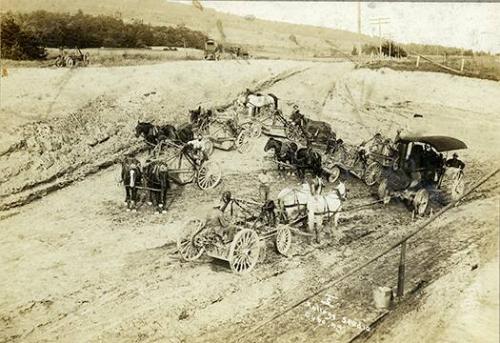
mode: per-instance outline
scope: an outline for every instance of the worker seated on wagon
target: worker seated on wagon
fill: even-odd
[[[451,159],[448,159],[445,163],[445,174],[447,178],[455,179],[460,178],[460,177],[463,172],[464,167],[465,169],[465,163],[459,159],[458,158],[458,154],[454,153]]]
[[[199,138],[187,142],[183,148],[185,152],[189,154],[190,157],[192,157],[196,164],[201,165],[203,162],[208,160],[208,155],[205,148],[205,143],[202,138],[202,136],[197,137]]]
[[[296,104],[294,104],[293,107],[292,116],[295,115],[301,115],[300,113],[299,106]]]
[[[445,164],[447,168],[448,167],[455,168],[462,170],[465,168],[465,163],[458,159],[458,154],[456,153],[454,153],[451,159],[448,159]]]
[[[220,204],[212,209],[208,212],[205,218],[204,224],[207,233],[212,234],[218,239],[222,240],[222,242],[227,242],[232,240],[235,234],[234,227],[227,218],[224,213],[227,207],[231,201],[231,191],[224,191],[221,198]]]

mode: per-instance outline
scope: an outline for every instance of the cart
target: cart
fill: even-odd
[[[193,261],[199,258],[205,253],[209,257],[228,262],[232,271],[239,274],[247,273],[253,269],[259,261],[263,261],[266,251],[266,241],[273,240],[276,250],[285,257],[292,244],[292,231],[289,225],[272,223],[266,215],[265,204],[250,200],[232,198],[230,205],[230,218],[236,235],[230,239],[226,239],[213,233],[201,219],[193,219],[187,223],[177,241],[178,251],[183,261]],[[235,209],[239,209],[242,216],[235,215]]]

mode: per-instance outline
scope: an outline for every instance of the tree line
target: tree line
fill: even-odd
[[[75,14],[49,12],[45,11],[37,11],[29,13],[15,13],[9,12],[2,15],[1,28],[1,57],[12,59],[44,59],[47,54],[45,48],[75,47],[84,48],[97,48],[101,47],[122,48],[144,48],[148,46],[161,46],[184,47],[203,49],[205,41],[209,38],[203,33],[181,26],[172,27],[166,26],[153,26],[149,24],[145,24],[140,20],[136,20],[126,23],[120,18],[102,15],[96,16],[89,15],[79,11]]]
[[[474,51],[470,49],[464,49],[451,47],[447,47],[435,45],[419,44],[398,44],[392,41],[387,40],[382,43],[382,54],[386,56],[399,57],[405,57],[409,54],[430,55],[462,56],[477,56],[490,55],[490,53],[482,51]],[[379,53],[379,47],[372,44],[364,44],[361,48],[361,52],[366,55],[375,54],[375,55]],[[353,46],[352,55],[358,54],[357,48]]]

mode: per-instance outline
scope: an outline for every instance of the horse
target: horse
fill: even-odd
[[[177,128],[174,126],[169,124],[161,126],[157,125],[147,122],[142,122],[138,121],[135,129],[137,138],[143,136],[146,142],[152,147],[151,149],[162,141],[169,140],[173,142],[182,144],[186,143],[194,138],[193,124],[187,123],[182,124]]]
[[[135,134],[136,138],[143,136],[147,144],[151,146],[155,146],[160,142],[159,137],[161,132],[161,128],[160,127],[148,122],[142,122],[138,121],[136,126],[135,129]]]
[[[339,182],[339,185],[331,192],[325,195],[320,195],[312,196],[309,184],[303,184],[302,189],[290,188],[283,189],[277,196],[277,207],[282,220],[286,223],[298,220],[302,216],[309,215],[319,216],[322,222],[325,218],[329,219],[333,217],[335,229],[338,225],[338,222],[342,208],[342,204],[346,197],[346,190],[344,182]],[[319,239],[319,232],[316,232],[316,239]]]
[[[253,92],[247,89],[238,100],[238,103],[243,106],[248,108],[248,114],[253,117],[256,114],[260,114],[261,109],[267,107],[272,107],[272,109],[277,110],[278,108],[278,97],[275,95],[270,93],[266,94],[256,93]]]
[[[295,164],[297,168],[298,176],[300,180],[304,179],[306,171],[310,170],[315,177],[321,177],[325,176],[322,166],[322,158],[320,154],[313,150],[310,146],[305,148],[301,148],[297,150],[295,158]]]
[[[157,209],[157,213],[166,213],[166,208],[167,192],[170,188],[170,182],[168,172],[168,167],[166,163],[162,161],[152,161],[147,164],[144,169],[144,176],[146,183],[147,187],[150,188],[149,193],[152,204]]]
[[[189,123],[183,123],[177,127],[176,133],[177,135],[177,141],[183,144],[193,140],[195,137],[194,132],[194,128],[193,124]]]
[[[134,158],[126,157],[122,162],[121,179],[124,185],[125,189],[126,196],[124,201],[127,206],[127,211],[131,210],[136,211],[135,205],[138,199],[138,190],[137,185],[141,184],[142,177],[141,166],[140,161]]]
[[[295,142],[287,142],[281,141],[271,137],[267,142],[264,148],[264,152],[268,152],[270,149],[274,150],[274,158],[279,162],[287,163],[291,165],[295,165],[295,155],[297,151],[298,147]],[[278,170],[286,169],[278,164]]]
[[[194,128],[198,129],[199,133],[204,131],[211,120],[215,115],[214,111],[211,109],[203,110],[200,105],[197,109],[193,110],[189,110],[190,114],[190,123],[193,124]]]
[[[335,144],[336,138],[336,134],[332,129],[331,125],[323,121],[318,121],[307,118],[302,114],[298,111],[294,111],[290,117],[292,124],[300,127],[306,136],[308,141],[313,141],[326,144],[327,146],[327,152],[329,151],[331,146]]]

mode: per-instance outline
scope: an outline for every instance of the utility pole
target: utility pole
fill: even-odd
[[[362,47],[361,42],[361,3],[359,0],[357,4],[358,20],[357,24],[358,26],[358,37],[359,41],[358,46],[358,55],[361,55],[361,51]]]
[[[376,18],[370,19],[370,24],[374,25],[378,25],[379,33],[379,56],[382,57],[382,25],[389,24],[390,24],[390,18],[385,18],[380,17]]]

